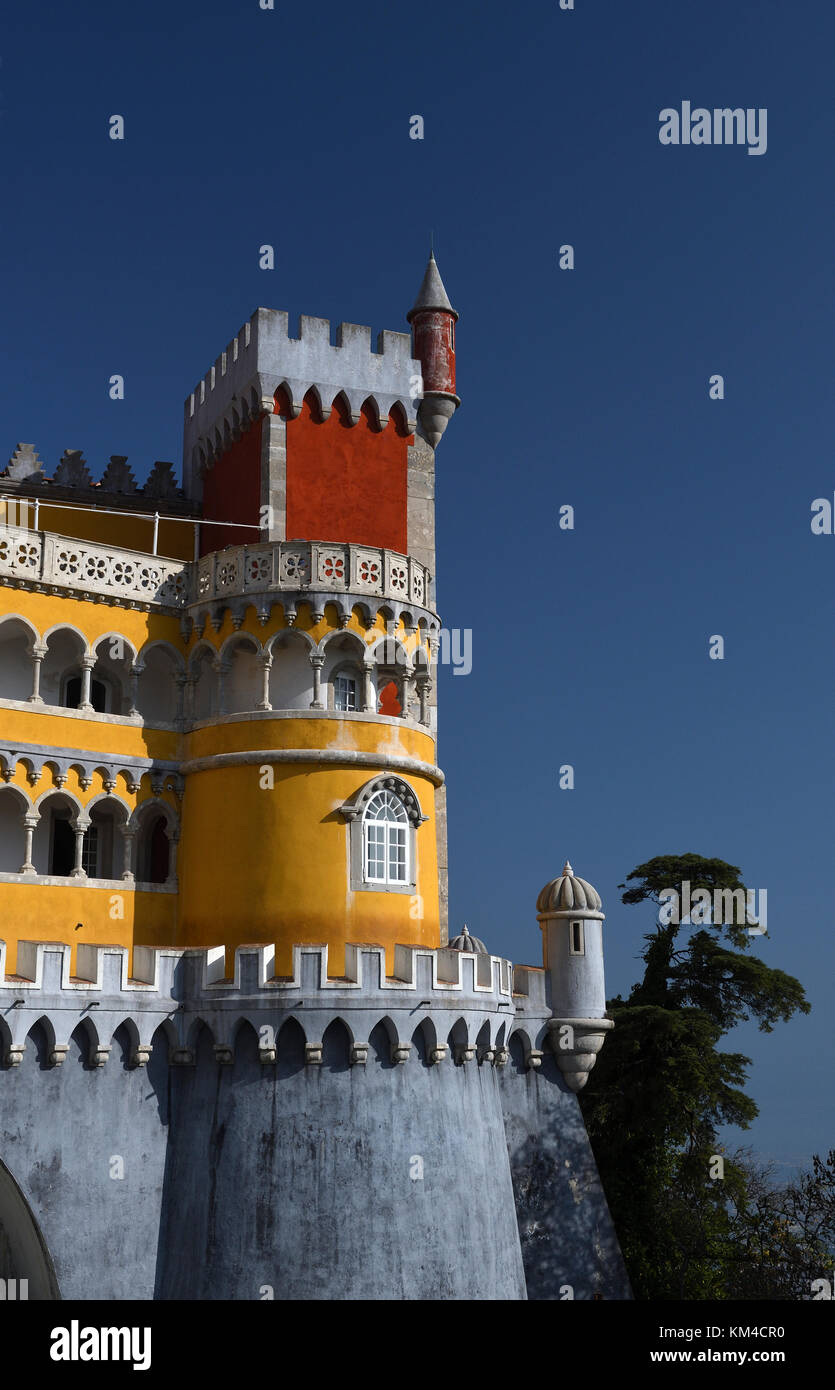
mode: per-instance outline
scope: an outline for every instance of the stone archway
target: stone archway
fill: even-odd
[[[59,1300],[61,1296],[52,1261],[40,1228],[23,1193],[7,1168],[0,1159],[0,1279],[8,1281],[15,1280],[14,1297],[21,1299],[20,1279],[28,1280],[27,1295],[29,1300],[48,1301]],[[12,1288],[8,1286],[7,1298],[12,1296]]]

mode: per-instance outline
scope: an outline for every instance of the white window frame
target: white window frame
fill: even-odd
[[[585,955],[584,926],[582,919],[579,920],[573,920],[569,922],[569,954],[574,955]],[[574,945],[577,940],[578,944]]]
[[[336,675],[333,681],[334,709],[341,712],[359,712],[359,681],[357,676],[343,672]],[[353,700],[353,704],[339,705],[340,682],[344,682],[353,688],[347,697]]]
[[[85,829],[82,846],[82,867],[85,871],[88,878],[99,878],[100,844],[99,827],[96,823],[91,821],[90,825]]]
[[[402,800],[395,792],[381,787],[369,801],[362,818],[362,848],[363,882],[376,887],[406,887],[410,882],[410,851],[409,818]],[[382,852],[373,856],[374,866],[372,870],[372,831],[374,832],[375,846],[379,845]],[[393,811],[393,816],[376,814],[379,810]],[[381,861],[382,872],[376,871]],[[397,873],[392,872],[393,867],[397,869]]]

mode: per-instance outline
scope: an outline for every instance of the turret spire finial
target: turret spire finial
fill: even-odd
[[[569,861],[566,860],[563,871],[563,876],[573,876],[573,869]]]

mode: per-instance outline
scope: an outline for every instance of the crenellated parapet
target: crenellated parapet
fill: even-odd
[[[385,428],[390,412],[398,407],[409,429],[414,430],[420,395],[421,363],[411,357],[411,335],[384,331],[378,335],[376,352],[371,348],[371,328],[342,322],[336,328],[333,345],[329,320],[301,315],[298,338],[289,336],[288,312],[258,308],[215,362],[185,401],[184,461],[186,490],[193,496],[199,490],[198,473],[226,450],[263,412],[272,412],[277,391],[283,391],[290,402],[290,415],[298,415],[305,395],[312,389],[322,410],[328,414],[338,395],[346,401],[353,421],[358,422],[362,405],[370,401],[380,426]]]
[[[225,977],[225,947],[204,950],[134,947],[131,973],[128,950],[115,946],[78,945],[75,976],[70,974],[71,946],[44,942],[20,942],[15,975],[5,974],[6,943],[0,943],[0,1032],[4,1064],[19,1065],[30,1029],[39,1022],[48,1032],[52,1066],[64,1060],[72,1033],[83,1027],[91,1065],[105,1065],[117,1030],[123,1027],[132,1040],[131,1064],[144,1065],[151,1055],[159,1028],[164,1031],[170,1065],[193,1065],[198,1034],[207,1027],[218,1065],[233,1064],[239,1030],[248,1024],[258,1036],[260,1061],[269,1065],[280,1057],[282,1028],[292,1020],[304,1033],[306,1064],[321,1064],[325,1034],[333,1023],[342,1023],[349,1034],[352,1066],[367,1062],[371,1034],[382,1025],[388,1037],[391,1062],[402,1065],[416,1056],[415,1034],[421,1030],[424,1056],[430,1064],[506,1063],[511,1035],[519,1030],[528,1066],[537,1067],[547,1032],[548,1010],[543,1001],[525,1001],[518,1019],[510,961],[494,956],[477,956],[449,949],[395,948],[395,976],[386,976],[383,947],[346,945],[344,976],[328,976],[328,946],[295,946],[291,977],[275,977],[273,946],[238,947],[231,980]]]

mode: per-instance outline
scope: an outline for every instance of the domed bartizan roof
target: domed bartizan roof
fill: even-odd
[[[562,875],[546,884],[540,893],[537,902],[537,912],[541,914],[558,911],[586,910],[600,911],[602,907],[601,899],[596,889],[586,881],[574,875],[571,865],[567,860]]]
[[[448,949],[463,951],[476,954],[489,954],[485,945],[479,938],[473,936],[469,933],[467,925],[465,924],[461,933],[448,943]]]

